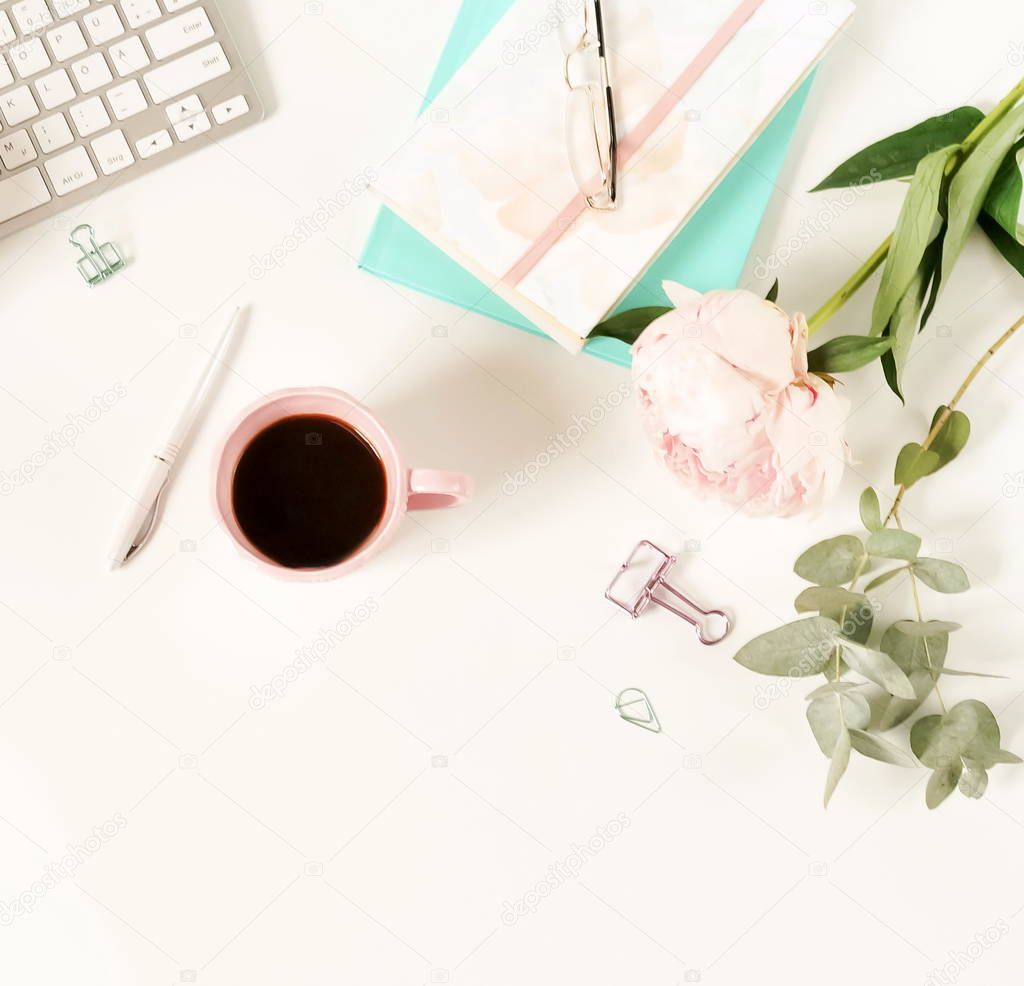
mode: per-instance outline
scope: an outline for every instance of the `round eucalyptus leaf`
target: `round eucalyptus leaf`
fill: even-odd
[[[925,450],[919,443],[912,442],[905,445],[899,453],[894,473],[894,482],[899,486],[910,487],[920,479],[936,471],[941,465],[941,460],[938,454],[930,449]]]
[[[916,577],[926,585],[936,591],[943,593],[959,593],[967,590],[970,586],[967,574],[961,566],[945,560],[930,558],[917,558],[911,567]]]
[[[948,633],[934,633],[926,636],[910,635],[901,630],[897,623],[885,630],[880,643],[880,649],[889,655],[905,673],[910,674],[913,670],[942,671],[947,653],[949,637]]]
[[[830,681],[825,684],[820,686],[804,697],[809,701],[819,698],[856,691],[867,687],[864,683],[856,682]]]
[[[986,768],[1000,762],[1000,730],[994,715],[987,706],[976,700],[968,700],[953,706],[944,716],[927,716],[915,723],[911,731],[911,747],[922,763],[936,770],[967,758]]]
[[[879,500],[876,492],[872,487],[868,487],[862,492],[859,503],[859,510],[862,523],[869,532],[875,532],[882,529],[882,523]]]
[[[860,593],[855,593],[839,587],[811,586],[801,591],[794,603],[797,612],[810,612],[831,611],[838,611],[856,609],[865,606],[870,606],[870,602],[866,596]]]
[[[858,571],[865,556],[865,549],[860,539],[851,535],[842,535],[818,543],[806,550],[797,560],[794,567],[795,573],[805,580],[821,586],[838,586],[851,582]]]
[[[866,544],[867,551],[874,556],[910,561],[916,559],[921,546],[921,540],[918,536],[902,530],[894,529],[884,529],[871,534],[867,539]]]
[[[796,621],[756,637],[741,648],[733,658],[741,665],[762,674],[782,676],[805,676],[821,672],[833,654],[840,627],[835,621],[821,616],[815,616]]]
[[[988,773],[983,767],[978,769],[968,768],[963,771],[959,779],[958,787],[961,793],[967,798],[978,799],[982,797],[988,785]]]
[[[935,809],[949,796],[956,787],[963,768],[962,762],[958,760],[944,767],[934,770],[929,778],[926,788],[926,804],[929,809]]]
[[[921,705],[932,691],[934,684],[933,676],[925,670],[912,670],[907,674],[915,693],[914,700],[898,698],[882,692],[870,699],[873,712],[872,727],[881,732],[891,729],[908,719]]]
[[[865,586],[865,592],[870,591],[884,584],[902,573],[909,571],[909,565],[904,565],[883,573],[872,580]]]
[[[827,757],[833,756],[836,742],[841,733],[852,727],[861,728],[866,727],[870,721],[871,713],[870,707],[865,697],[857,692],[846,692],[816,699],[809,703],[806,710],[806,717],[821,751]]]

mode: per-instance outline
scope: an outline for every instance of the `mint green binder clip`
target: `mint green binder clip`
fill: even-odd
[[[92,287],[104,282],[127,265],[115,244],[109,243],[97,244],[94,228],[88,224],[83,224],[76,227],[69,236],[69,243],[78,248],[81,254],[80,258],[76,261],[76,266],[86,283]],[[83,233],[87,234],[88,242],[84,243],[79,237]]]

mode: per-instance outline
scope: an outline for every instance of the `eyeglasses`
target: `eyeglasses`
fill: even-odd
[[[577,183],[589,206],[598,210],[611,210],[616,207],[617,185],[617,142],[613,100],[606,57],[605,34],[600,0],[584,0],[583,30],[574,46],[566,51],[564,74],[569,91],[566,118],[567,142],[570,165]]]

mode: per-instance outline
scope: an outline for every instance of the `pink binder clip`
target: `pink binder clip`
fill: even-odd
[[[725,612],[716,609],[705,610],[683,595],[665,580],[676,559],[648,540],[642,540],[633,550],[609,585],[605,593],[606,598],[630,614],[635,620],[653,603],[665,608],[694,626],[699,640],[703,645],[714,645],[725,639],[731,631],[731,619]],[[655,594],[660,590],[682,602],[688,609],[679,608],[672,600]],[[715,623],[719,632],[715,633]]]

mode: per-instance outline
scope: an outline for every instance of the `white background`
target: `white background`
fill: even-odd
[[[628,378],[623,371],[380,282],[354,268],[375,207],[367,195],[258,279],[251,259],[280,247],[302,218],[395,150],[414,114],[458,4],[224,0],[225,12],[271,111],[265,123],[90,204],[80,213],[133,258],[129,270],[92,292],[77,280],[64,220],[0,241],[3,347],[0,363],[0,469],[10,474],[95,398],[120,383],[126,394],[0,505],[0,904],[30,890],[52,864],[113,818],[118,832],[0,933],[0,980],[13,984],[459,983],[922,982],[951,960],[950,981],[997,985],[1017,979],[1024,950],[1024,769],[996,768],[985,800],[924,809],[924,773],[855,759],[827,814],[820,805],[826,764],[803,721],[805,682],[776,691],[731,661],[735,646],[791,615],[793,557],[815,539],[855,528],[857,494],[868,481],[886,491],[898,446],[923,435],[932,411],[1024,304],[1023,284],[983,241],[972,241],[908,369],[909,409],[901,409],[873,368],[848,379],[850,440],[857,460],[834,503],[818,518],[759,522],[689,498],[653,463],[630,405],[621,407],[512,496],[502,483]],[[987,109],[1023,72],[1024,15],[1014,0],[861,0],[859,14],[822,69],[753,253],[766,257],[819,218],[821,227],[782,269],[782,305],[813,311],[890,229],[903,193],[898,184],[870,190],[850,209],[804,192],[845,155],[879,136],[972,99]],[[209,492],[212,450],[233,416],[266,391],[306,384],[335,385],[367,401],[389,422],[412,463],[467,470],[479,485],[471,507],[407,519],[390,549],[342,583],[307,586],[270,581],[242,559],[214,521]],[[1000,714],[1006,746],[1024,754],[1024,567],[1020,552],[1024,339],[1001,353],[965,400],[975,433],[959,463],[907,497],[906,518],[925,538],[925,550],[963,563],[975,587],[962,597],[927,597],[926,615],[960,620],[949,663],[1009,675],[1009,680],[950,679],[947,698],[981,697]],[[102,562],[133,485],[236,302],[252,305],[248,330],[176,478],[157,537],[133,566],[109,576]],[[601,598],[606,580],[641,536],[681,553],[680,586],[737,616],[734,640],[713,651],[698,647],[688,626],[659,611],[634,624]],[[250,708],[250,695],[363,603],[376,612],[263,709]],[[631,684],[647,689],[666,730],[659,737],[619,721],[613,694]],[[600,849],[515,922],[502,915],[593,838]],[[871,298],[867,291],[828,330],[864,331]],[[902,589],[887,601],[887,618],[911,614]],[[617,836],[598,834],[620,814],[626,823]]]

